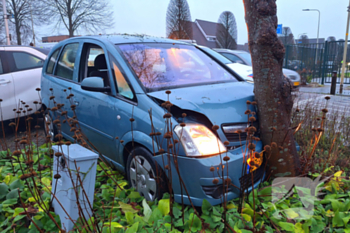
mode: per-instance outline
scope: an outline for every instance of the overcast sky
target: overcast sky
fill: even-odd
[[[317,9],[321,11],[320,30],[319,38],[326,38],[329,36],[335,36],[337,40],[345,37],[348,0],[277,0],[277,9],[278,23],[291,28],[295,38],[298,38],[300,34],[306,33],[309,38],[317,38],[318,12],[314,11],[308,12],[303,12],[302,9]],[[166,27],[166,13],[168,4],[170,0],[109,0],[114,13],[114,27],[100,33],[115,33],[144,34],[165,37]],[[243,0],[187,0],[190,8],[192,20],[198,19],[216,22],[223,11],[230,11],[235,15],[238,32],[238,44],[243,44],[247,42],[247,30],[244,18]],[[68,34],[62,29],[59,34]],[[86,32],[80,30],[79,34],[85,34]]]

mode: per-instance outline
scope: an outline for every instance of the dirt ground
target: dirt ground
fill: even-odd
[[[5,143],[10,150],[13,151],[15,150],[15,141],[16,137],[21,138],[27,134],[26,132],[25,119],[21,118],[20,121],[19,127],[17,132],[17,136],[16,136],[15,131],[12,126],[8,126],[11,122],[12,121],[7,121],[3,122],[4,127],[3,129],[2,125],[0,121],[0,151],[2,151],[6,149]],[[33,121],[33,124],[30,130],[32,137],[32,142],[33,142],[39,146],[40,146],[45,143],[46,139],[45,138],[44,126],[43,121],[42,119],[38,119]],[[41,129],[35,129],[35,125],[39,124],[40,128]],[[5,141],[4,138],[4,134],[5,136]]]

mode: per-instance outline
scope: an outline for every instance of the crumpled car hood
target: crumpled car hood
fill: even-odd
[[[172,89],[169,98],[170,102],[180,108],[198,112],[203,114],[214,124],[220,125],[224,123],[228,123],[247,122],[247,115],[244,114],[247,109],[246,100],[254,101],[254,95],[253,91],[254,85],[246,82],[231,82],[229,83],[225,83],[205,85]],[[164,101],[168,101],[168,97],[164,90],[155,92],[148,93],[148,95]]]

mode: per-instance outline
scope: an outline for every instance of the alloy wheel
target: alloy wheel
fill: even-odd
[[[48,127],[47,129],[45,125],[45,131],[46,133],[46,134],[50,136],[50,140],[53,141],[54,141],[55,134],[54,133],[54,126],[51,118],[49,114],[47,113],[45,116],[45,123],[46,125],[46,122],[50,122],[51,123],[46,126]]]
[[[131,161],[129,169],[129,174],[130,180],[132,187],[136,189],[147,201],[152,201],[155,199],[157,191],[157,183],[155,177],[155,173],[152,168],[151,164],[149,163],[147,159],[140,155],[136,155]]]

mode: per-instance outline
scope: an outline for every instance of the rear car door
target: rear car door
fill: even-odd
[[[40,99],[37,90],[35,89],[40,87],[41,74],[42,68],[46,55],[34,49],[26,47],[5,47],[7,58],[13,80],[15,95],[16,102],[17,104],[23,101],[31,108],[35,110],[37,106],[34,105],[33,101],[40,101]]]
[[[1,107],[0,112],[0,121],[3,120],[8,120],[14,118],[15,118],[15,114],[12,110],[16,108],[16,103],[14,85],[13,78],[11,74],[9,72],[9,68],[7,64],[7,61],[5,57],[4,49],[2,46],[0,49],[0,99],[2,99],[2,102],[0,104]]]
[[[67,121],[64,124],[63,121],[66,116],[61,116],[62,111],[67,111],[67,117],[71,119],[74,115],[74,112],[72,111],[71,106],[73,103],[73,98],[67,99],[68,95],[72,94],[70,89],[77,83],[77,76],[78,68],[77,61],[79,61],[78,56],[81,44],[78,42],[72,42],[67,44],[62,47],[58,48],[53,52],[49,58],[49,62],[44,72],[45,78],[42,83],[42,88],[45,88],[44,92],[50,92],[50,96],[54,96],[54,99],[50,100],[46,107],[50,108],[54,107],[54,101],[58,104],[63,104],[64,106],[59,110],[55,112],[50,112],[52,118],[55,119],[60,118],[61,122],[61,128],[57,129],[63,134],[63,136],[72,140],[73,132],[70,131],[71,128]]]

